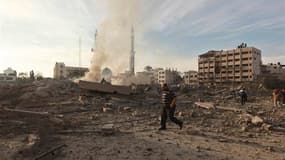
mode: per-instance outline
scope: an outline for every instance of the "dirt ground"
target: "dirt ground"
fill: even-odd
[[[5,85],[0,85],[0,160],[28,160],[32,159],[51,160],[111,160],[116,159],[120,160],[131,159],[143,160],[147,159],[154,160],[210,160],[285,160],[285,109],[273,109],[269,92],[260,93],[249,90],[249,99],[245,106],[241,106],[238,102],[238,98],[230,95],[229,88],[210,89],[200,88],[176,91],[178,100],[176,116],[184,121],[184,126],[182,130],[168,120],[166,131],[158,131],[160,124],[160,109],[159,94],[155,86],[131,96],[109,95],[97,93],[90,93],[86,96],[79,98],[82,92],[77,85],[67,81],[44,80],[39,82]],[[198,101],[207,102],[213,102],[217,107],[210,109],[205,109],[194,104]],[[49,154],[40,157],[44,152]],[[258,121],[253,121],[256,116]]]

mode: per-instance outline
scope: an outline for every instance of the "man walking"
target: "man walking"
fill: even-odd
[[[162,94],[161,98],[163,106],[161,116],[161,128],[158,129],[161,130],[166,130],[166,123],[168,115],[170,119],[170,120],[176,124],[179,125],[179,126],[181,130],[183,126],[183,122],[179,120],[175,117],[174,116],[175,111],[176,107],[176,98],[175,94],[171,91],[169,89],[166,83],[164,83],[162,87]]]
[[[244,105],[247,100],[247,94],[245,88],[244,88],[239,91],[241,105]]]

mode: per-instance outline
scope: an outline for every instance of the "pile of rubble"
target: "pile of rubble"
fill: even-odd
[[[281,110],[273,110],[269,95],[259,96],[251,91],[249,95],[250,100],[244,107],[238,103],[238,97],[233,94],[239,88],[196,88],[182,89],[176,88],[177,98],[177,117],[183,119],[185,126],[180,132],[176,126],[168,123],[169,131],[163,132],[156,132],[160,124],[160,101],[159,86],[135,86],[135,94],[127,95],[121,95],[116,93],[108,94],[98,92],[82,90],[78,85],[68,81],[43,80],[31,83],[17,84],[6,86],[0,86],[0,140],[0,155],[4,155],[2,159],[96,159],[95,157],[102,159],[156,159],[160,157],[176,159],[256,159],[268,159],[273,155],[279,159],[285,158],[282,153],[285,152],[284,140],[285,126],[285,113]],[[250,152],[259,152],[251,158]],[[232,155],[233,150],[239,154]]]

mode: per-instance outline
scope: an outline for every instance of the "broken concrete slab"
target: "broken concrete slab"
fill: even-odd
[[[115,85],[107,84],[103,84],[94,82],[84,81],[80,80],[79,83],[79,88],[87,90],[99,92],[106,93],[114,94],[131,95],[132,93],[132,91],[130,87],[126,86]]]
[[[206,102],[195,102],[195,105],[202,108],[209,109],[215,109],[215,107],[214,103]]]
[[[251,123],[255,125],[257,125],[263,123],[263,119],[261,119],[261,118],[257,116],[253,116],[251,119]]]

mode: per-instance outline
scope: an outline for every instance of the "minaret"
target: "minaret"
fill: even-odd
[[[97,29],[94,35],[94,45],[92,49],[91,47],[91,52],[95,52],[97,45],[96,46],[97,40],[97,35],[98,37]]]
[[[135,40],[134,33],[134,29],[132,26],[131,35],[131,46],[130,57],[130,61],[129,68],[130,66],[129,70],[131,75],[135,75],[135,57],[134,42],[134,38]]]
[[[82,46],[81,35],[79,38],[79,47],[78,45],[79,49],[79,57],[78,61],[79,59],[79,64],[78,64],[80,68],[81,66],[81,44]]]
[[[92,48],[91,49],[92,54],[93,52],[93,56],[97,53],[95,53],[96,51],[97,43],[97,39],[98,33],[96,28],[96,31],[94,35],[94,44]],[[92,66],[93,62],[93,58],[92,58],[90,62]]]

